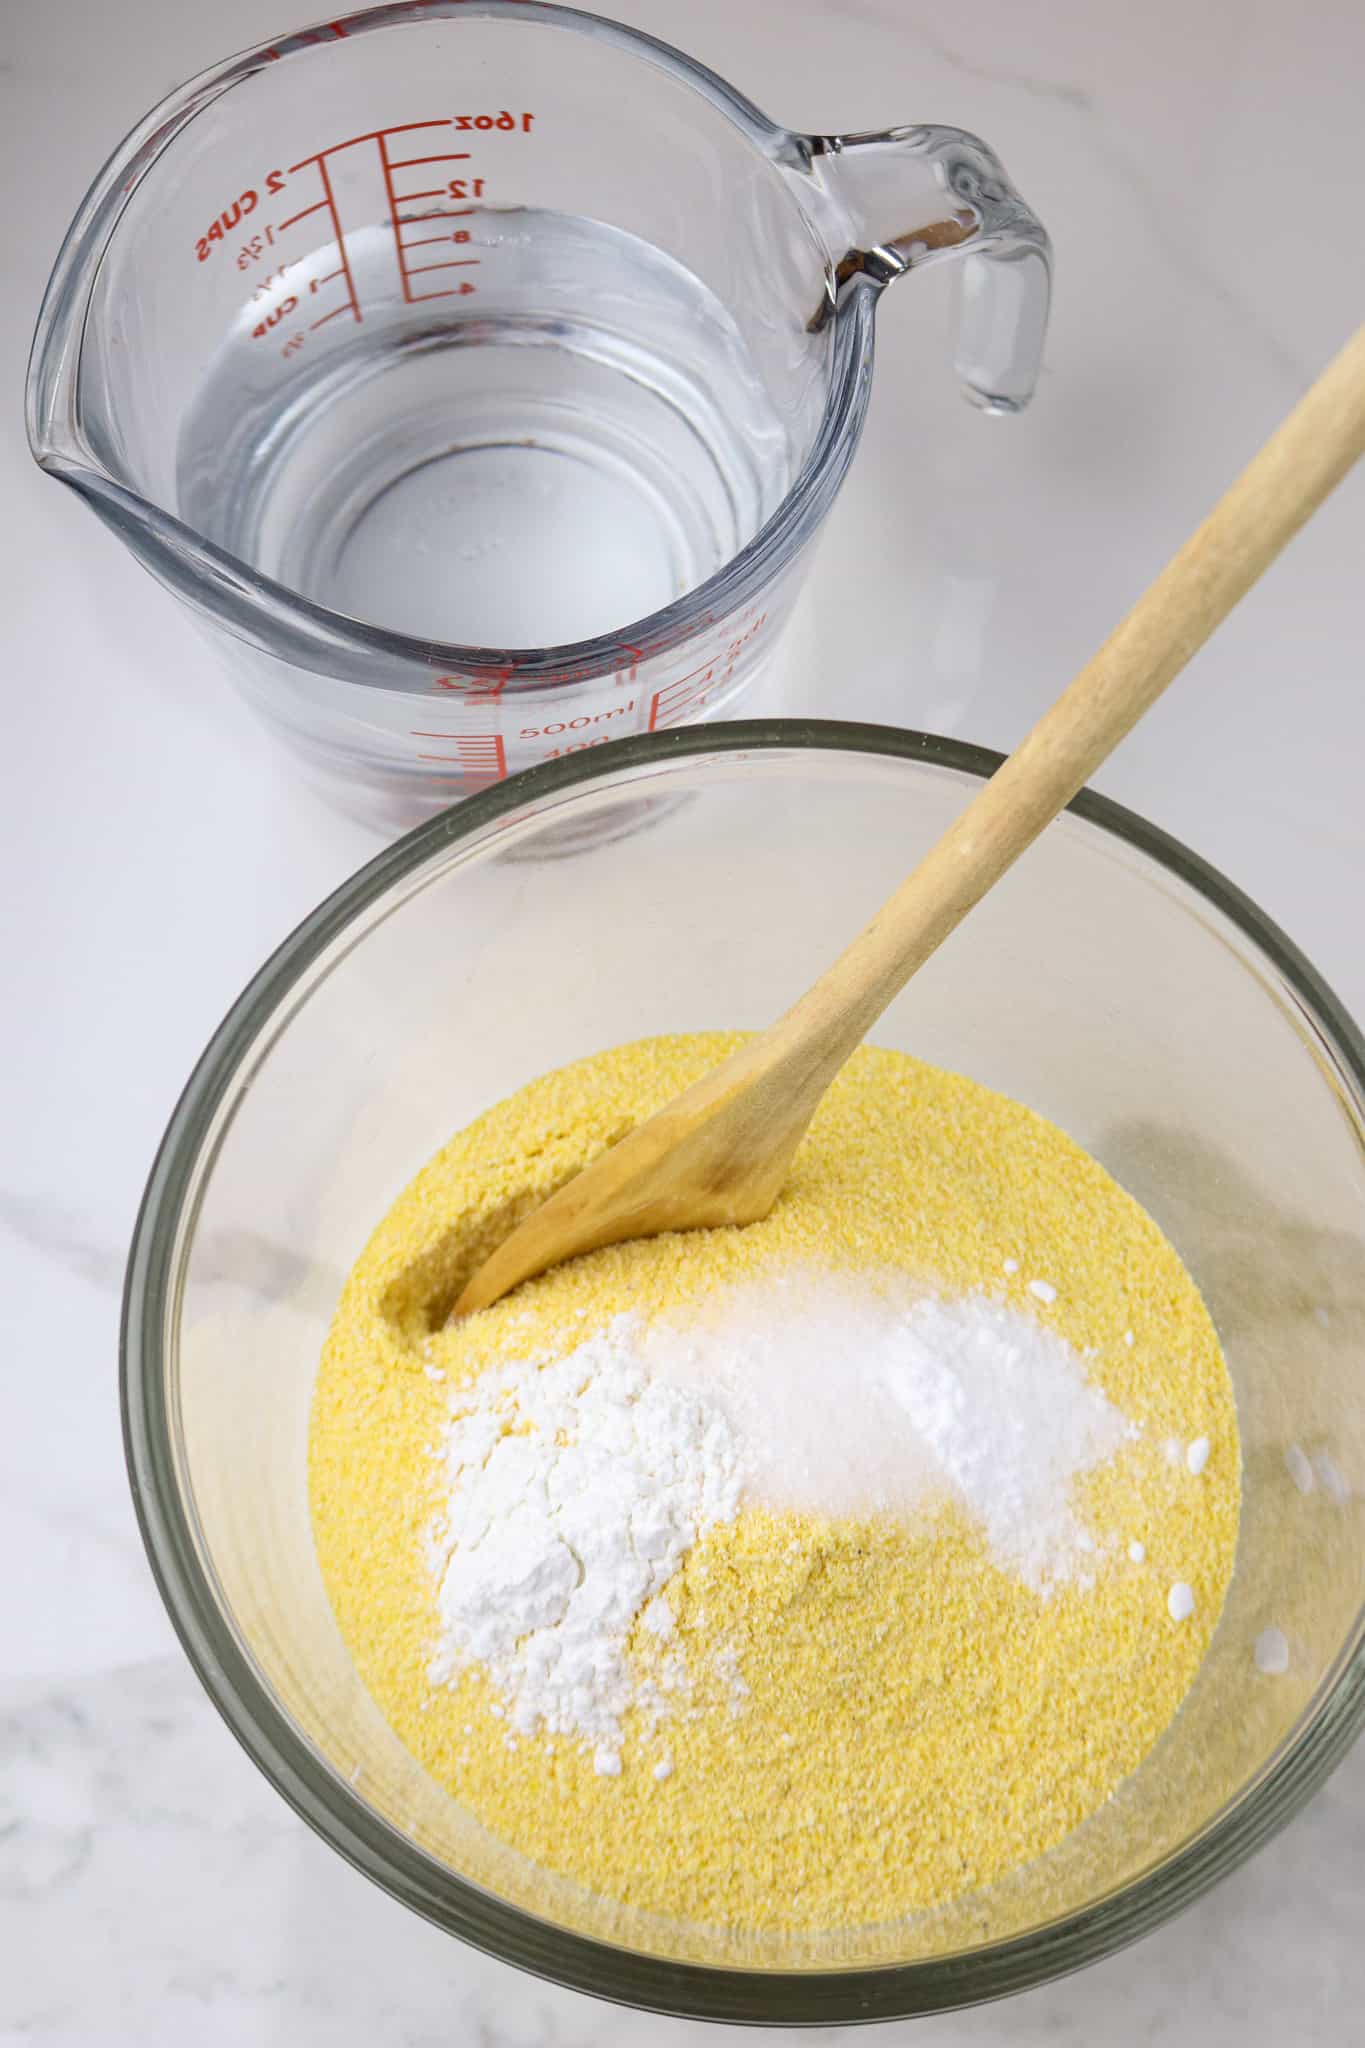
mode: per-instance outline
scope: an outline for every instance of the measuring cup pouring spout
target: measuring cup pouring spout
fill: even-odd
[[[543,0],[404,0],[280,39],[201,74],[148,115],[99,173],[60,251],[38,321],[27,389],[29,438],[37,462],[76,491],[188,610],[244,695],[336,799],[392,829],[539,760],[722,713],[767,664],[859,440],[869,398],[875,307],[886,284],[930,263],[957,259],[962,286],[957,368],[968,398],[987,411],[1017,412],[1036,382],[1048,306],[1048,238],[986,145],[954,128],[917,126],[860,134],[799,134],[775,124],[726,82],[653,37]]]
[[[933,263],[960,258],[961,292],[956,367],[967,400],[990,413],[1018,413],[1032,396],[1040,371],[1050,302],[1050,245],[1046,230],[1012,185],[998,157],[978,138],[952,127],[918,125],[880,131],[804,138],[810,174],[824,201],[822,228],[832,257],[828,294],[812,315],[812,327],[821,328],[859,292],[879,293],[888,283]]]

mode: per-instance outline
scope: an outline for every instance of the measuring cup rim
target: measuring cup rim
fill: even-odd
[[[378,30],[441,21],[499,20],[555,28],[618,46],[681,79],[723,114],[773,165],[803,171],[810,162],[811,138],[780,127],[717,73],[656,36],[554,0],[395,0],[248,49],[203,71],[166,96],[123,139],[92,183],[65,236],[43,297],[29,360],[25,411],[31,452],[41,467],[79,492],[150,567],[190,602],[263,651],[334,679],[402,692],[427,690],[433,673],[497,679],[500,694],[512,696],[589,681],[617,671],[624,655],[643,656],[682,644],[760,596],[816,530],[843,481],[858,441],[869,398],[875,288],[843,294],[833,325],[830,382],[815,443],[779,504],[743,547],[703,581],[657,610],[602,634],[540,648],[479,646],[416,636],[354,618],[307,598],[206,537],[120,479],[96,454],[79,423],[84,324],[103,259],[129,197],[166,148],[202,109],[270,64]],[[816,212],[805,216],[825,247]]]

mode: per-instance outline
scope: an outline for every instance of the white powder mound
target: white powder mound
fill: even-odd
[[[760,1503],[832,1515],[910,1511],[948,1490],[983,1529],[996,1559],[1041,1593],[1081,1571],[1094,1546],[1069,1506],[1072,1480],[1109,1458],[1135,1430],[1087,1377],[1081,1357],[1033,1316],[979,1295],[953,1300],[914,1296],[906,1287],[820,1273],[792,1273],[731,1290],[688,1326],[650,1331],[645,1356],[654,1372],[720,1403],[744,1448],[749,1497]]]
[[[898,1328],[900,1313],[866,1283],[860,1285],[826,1273],[794,1269],[728,1288],[693,1308],[685,1322],[652,1326],[646,1352],[652,1372],[721,1406],[744,1447],[748,1497],[759,1504],[838,1516],[897,1510],[918,1503],[939,1477],[931,1448],[916,1436],[884,1372],[888,1332]]]
[[[1135,1430],[1086,1376],[1081,1359],[1056,1334],[1005,1307],[978,1297],[955,1301],[924,1300],[912,1307],[889,1336],[882,1370],[904,1414],[969,1512],[982,1524],[993,1552],[1038,1591],[1069,1577],[1093,1544],[1068,1503],[1072,1479],[1106,1461]]]
[[[511,1733],[570,1732],[595,1742],[595,1767],[606,1776],[620,1771],[621,1719],[634,1691],[625,1648],[636,1614],[661,1592],[699,1534],[736,1514],[743,1479],[739,1447],[723,1414],[692,1392],[648,1379],[640,1356],[638,1319],[621,1316],[561,1361],[513,1364],[481,1376],[450,1423],[443,1451],[451,1490],[447,1519],[431,1540],[444,1565],[439,1586],[440,1647],[430,1674],[440,1684],[471,1660],[484,1666],[505,1700]]]
[[[915,1512],[953,1496],[982,1529],[996,1560],[1044,1596],[1069,1578],[1093,1584],[1094,1543],[1071,1508],[1071,1483],[1138,1433],[1087,1379],[1082,1359],[1035,1317],[979,1295],[951,1301],[914,1295],[904,1284],[800,1272],[764,1278],[714,1296],[681,1326],[621,1315],[563,1359],[506,1364],[456,1396],[442,1452],[450,1491],[448,1513],[430,1537],[438,1584],[439,1643],[430,1676],[442,1684],[472,1661],[486,1668],[504,1703],[510,1738],[544,1729],[588,1740],[601,1775],[621,1771],[622,1717],[634,1699],[656,1721],[688,1678],[665,1589],[694,1541],[747,1503],[832,1515]],[[666,1657],[656,1674],[635,1685],[626,1647],[637,1616]],[[748,1691],[738,1666],[723,1668],[724,1653],[715,1661],[738,1712]]]

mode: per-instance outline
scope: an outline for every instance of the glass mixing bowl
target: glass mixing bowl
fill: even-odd
[[[1237,1574],[1208,1658],[1177,1720],[1120,1793],[1053,1852],[1008,1879],[928,1915],[824,1935],[741,1937],[617,1907],[527,1864],[426,1777],[357,1682],[333,1621],[312,1549],[305,1486],[306,1435],[315,1362],[345,1272],[391,1199],[451,1131],[536,1074],[610,1044],[653,1033],[764,1025],[800,992],[938,834],[998,757],[957,743],[872,727],[771,721],[629,739],[533,770],[426,824],[348,881],[273,956],[216,1033],[177,1109],[152,1174],[132,1249],[125,1308],[123,1407],[132,1483],[153,1568],[191,1661],[235,1734],[293,1807],[359,1868],[434,1922],[511,1962],[609,1998],[701,2017],[827,2023],[941,2009],[1029,1986],[1110,1951],[1184,1906],[1283,1824],[1345,1752],[1365,1712],[1365,1406],[1360,1397],[1365,1219],[1365,1045],[1331,994],[1274,925],[1197,858],[1114,804],[1084,794],[905,990],[872,1035],[1022,1098],[1069,1130],[1147,1206],[1189,1262],[1221,1331],[1240,1404],[1245,1490]],[[1288,1639],[1289,1670],[1261,1672],[1256,1639],[1273,1627]],[[745,1855],[745,1815],[736,1812],[734,1855]]]

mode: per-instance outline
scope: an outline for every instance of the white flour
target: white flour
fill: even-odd
[[[472,1659],[486,1668],[506,1703],[510,1733],[569,1732],[592,1742],[599,1772],[619,1772],[623,1715],[636,1693],[626,1647],[637,1615],[662,1644],[673,1639],[673,1615],[662,1593],[695,1539],[748,1502],[821,1514],[914,1513],[948,1494],[981,1526],[996,1560],[1044,1596],[1069,1577],[1090,1584],[1095,1546],[1070,1507],[1071,1482],[1138,1433],[1086,1377],[1083,1361],[1039,1320],[981,1296],[942,1301],[819,1272],[761,1279],[711,1300],[685,1325],[653,1327],[624,1314],[560,1361],[514,1363],[484,1375],[457,1403],[443,1448],[450,1486],[449,1518],[432,1534],[439,1584],[440,1645],[431,1676],[442,1683]],[[669,1652],[667,1686],[686,1685],[681,1649]],[[668,1710],[655,1681],[641,1702],[655,1717]]]
[[[447,1523],[432,1538],[447,1560],[438,1590],[442,1645],[431,1674],[440,1683],[470,1659],[484,1665],[507,1703],[511,1731],[574,1733],[594,1742],[598,1772],[613,1776],[620,1768],[621,1718],[634,1693],[625,1647],[636,1616],[649,1602],[652,1631],[665,1636],[673,1626],[667,1605],[656,1600],[699,1534],[737,1513],[742,1477],[739,1448],[723,1415],[690,1392],[648,1380],[641,1358],[639,1320],[622,1315],[567,1357],[542,1368],[522,1362],[482,1375],[448,1429],[445,1450],[451,1492]]]

